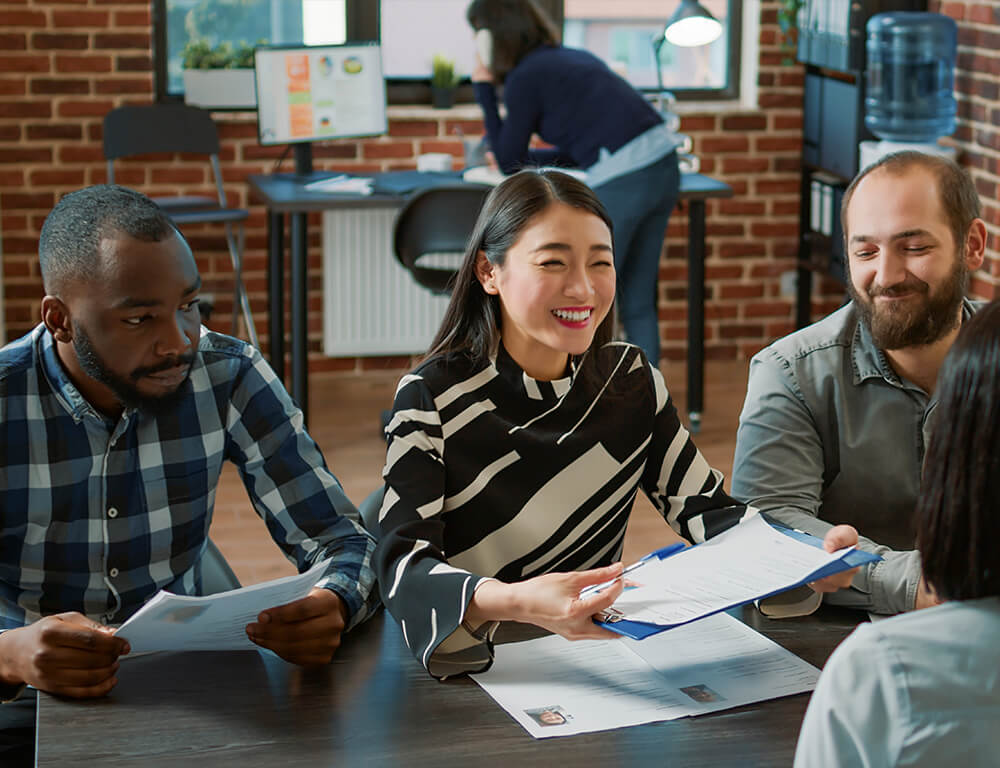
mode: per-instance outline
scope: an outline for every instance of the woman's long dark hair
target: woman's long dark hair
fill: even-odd
[[[485,201],[471,236],[453,287],[451,298],[440,328],[432,343],[428,357],[466,355],[479,362],[484,362],[490,358],[499,344],[501,317],[499,297],[485,292],[477,276],[476,267],[478,255],[481,251],[490,263],[502,267],[508,252],[532,220],[554,203],[562,203],[593,214],[601,219],[613,235],[612,220],[593,191],[585,184],[569,175],[555,171],[524,170],[510,177],[494,188]],[[614,324],[614,309],[613,305],[595,332],[591,347],[598,347],[612,340]]]
[[[963,600],[1000,595],[1000,302],[993,301],[965,322],[940,371],[935,424],[924,464],[922,492],[917,507],[917,547],[921,553],[924,578],[941,599]]]
[[[542,45],[557,46],[560,40],[560,35],[553,21],[533,0],[473,0],[467,8],[467,20],[474,30],[489,29],[493,38],[492,60],[489,68],[498,82],[502,82],[506,76],[528,52]]]

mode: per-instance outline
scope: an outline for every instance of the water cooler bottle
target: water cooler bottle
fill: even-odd
[[[956,102],[953,90],[954,72],[957,50],[957,27],[952,19],[937,13],[899,11],[876,14],[870,18],[866,26],[867,86],[865,100],[865,127],[881,141],[865,141],[860,144],[860,167],[864,168],[888,153],[906,149],[954,157],[955,148],[939,146],[937,139],[955,131]]]

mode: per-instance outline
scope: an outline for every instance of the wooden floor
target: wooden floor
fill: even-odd
[[[310,380],[311,409],[310,432],[323,451],[328,464],[356,505],[380,484],[385,448],[378,426],[379,412],[390,405],[400,373],[372,372],[357,376],[315,375]],[[272,543],[261,520],[255,514],[235,469],[227,464],[219,486],[211,535],[244,585],[293,573],[295,569]],[[745,393],[748,364],[744,361],[714,361],[706,363],[706,391],[701,433],[695,436],[697,445],[711,465],[725,473],[729,485],[737,424]],[[626,538],[625,559],[626,563],[677,538],[641,493],[635,505]],[[686,370],[683,364],[663,363],[662,368],[670,390],[681,413],[685,413]]]

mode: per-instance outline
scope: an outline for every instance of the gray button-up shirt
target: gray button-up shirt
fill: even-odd
[[[897,376],[850,302],[821,321],[781,339],[759,353],[751,361],[747,396],[741,416],[734,460],[732,494],[788,525],[822,537],[833,524],[848,523],[861,533],[860,548],[882,555],[883,561],[863,567],[850,588],[827,596],[827,601],[880,613],[894,613],[913,609],[920,576],[919,554],[913,550],[913,514],[919,491],[921,468],[936,401],[918,386]],[[966,300],[964,310],[967,317],[979,306]]]

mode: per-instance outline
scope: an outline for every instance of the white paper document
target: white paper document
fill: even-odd
[[[848,549],[831,553],[793,538],[773,528],[758,514],[704,543],[661,560],[654,557],[629,574],[627,588],[613,605],[612,616],[663,626],[678,625],[795,586],[823,567],[841,558]]]
[[[303,188],[311,192],[316,192],[336,194],[349,194],[370,195],[373,191],[374,179],[365,177],[355,177],[344,175],[341,175],[306,183]]]
[[[291,602],[305,596],[323,576],[330,561],[326,558],[303,573],[209,596],[191,596],[175,595],[161,590],[115,632],[129,641],[132,652],[207,650],[246,650],[259,648],[247,638],[245,627],[256,620],[261,611]]]
[[[472,678],[536,739],[598,731],[713,712],[765,700],[814,690],[819,670],[726,613],[703,620],[638,642],[628,639],[572,642],[556,635],[525,642],[497,645],[495,662],[489,670]]]

